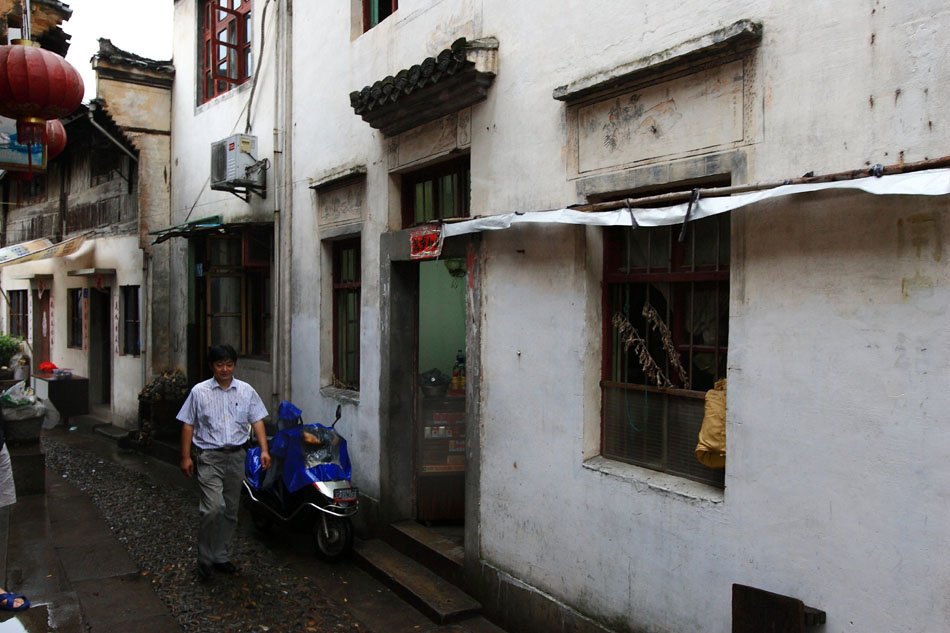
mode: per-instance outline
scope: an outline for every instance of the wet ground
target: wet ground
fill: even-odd
[[[11,511],[6,576],[11,590],[31,589],[35,607],[18,618],[24,627],[13,629],[10,618],[0,619],[0,630],[92,631],[192,631],[214,633],[302,632],[323,631],[388,633],[442,631],[484,633],[501,631],[479,617],[452,625],[438,626],[352,563],[326,564],[315,557],[308,536],[281,531],[260,535],[244,513],[236,538],[234,561],[243,571],[235,576],[216,573],[211,583],[200,583],[196,571],[197,490],[194,481],[183,476],[175,467],[135,452],[122,450],[109,438],[57,429],[43,437],[47,469],[47,494],[24,497]]]

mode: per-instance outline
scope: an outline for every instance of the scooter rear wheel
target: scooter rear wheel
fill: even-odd
[[[349,519],[325,514],[316,521],[313,530],[314,544],[316,553],[319,557],[328,562],[336,562],[342,559],[351,549],[353,540],[352,526]]]
[[[252,520],[257,530],[265,534],[270,532],[274,523],[273,518],[265,511],[258,509],[251,509],[250,513]]]

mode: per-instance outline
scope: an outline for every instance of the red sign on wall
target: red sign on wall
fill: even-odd
[[[441,226],[435,226],[410,231],[410,259],[426,259],[438,257],[441,253],[442,243]]]

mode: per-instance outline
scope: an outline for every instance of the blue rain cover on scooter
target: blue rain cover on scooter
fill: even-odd
[[[292,492],[318,481],[351,480],[351,466],[346,445],[346,440],[331,428],[318,424],[311,424],[279,430],[271,442],[269,449],[274,464],[283,463],[282,478],[288,490]],[[264,478],[260,460],[260,448],[255,447],[246,453],[245,474],[250,484],[255,488],[259,488]],[[280,415],[285,414],[285,405],[289,405],[286,413],[295,419],[300,413],[299,409],[284,400],[281,404]]]

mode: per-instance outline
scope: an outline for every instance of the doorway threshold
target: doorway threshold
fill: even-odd
[[[460,580],[462,567],[464,560],[464,548],[463,544],[464,528],[461,524],[448,524],[427,526],[413,520],[406,520],[392,523],[387,535],[391,545],[422,564],[446,580],[456,583]]]

